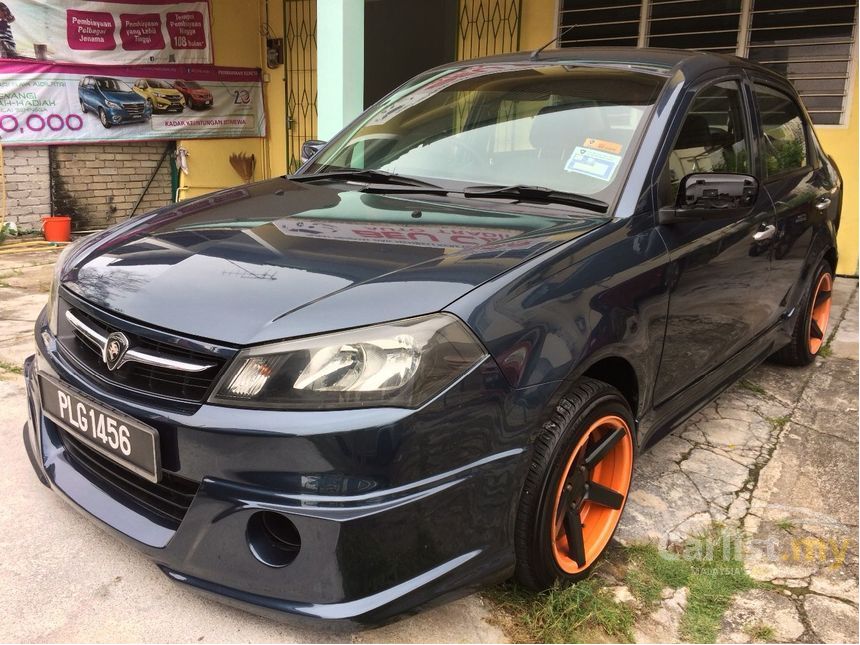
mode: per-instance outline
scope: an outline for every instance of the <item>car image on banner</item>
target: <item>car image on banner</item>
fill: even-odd
[[[78,91],[81,112],[85,114],[91,111],[98,116],[102,125],[106,128],[125,123],[149,120],[152,114],[152,107],[147,101],[142,99],[124,82],[114,78],[102,76],[85,76],[80,81]]]
[[[195,65],[93,66],[7,61],[0,64],[0,137],[4,145],[52,144],[110,140],[114,141],[192,138],[260,137],[265,135],[265,119],[259,70]],[[194,113],[184,108],[206,109],[205,113]]]
[[[210,91],[195,81],[188,81],[179,79],[173,83],[173,87],[181,93],[185,100],[185,104],[192,109],[205,109],[211,107],[213,103],[213,96]]]
[[[133,87],[133,91],[142,97],[153,112],[169,112],[171,111],[182,112],[185,106],[185,100],[182,93],[175,89],[171,83],[162,80],[150,78],[141,78],[136,81]]]

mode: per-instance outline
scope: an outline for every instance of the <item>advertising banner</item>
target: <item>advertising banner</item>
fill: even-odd
[[[0,65],[0,139],[4,145],[22,145],[190,138],[265,137],[265,118],[260,72],[256,69],[185,65],[141,66],[85,66],[4,61]]]
[[[159,64],[164,63],[209,64],[213,63],[208,0],[0,0],[0,58],[20,58],[50,61],[95,64]]]

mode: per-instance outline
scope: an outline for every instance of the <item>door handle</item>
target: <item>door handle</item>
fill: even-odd
[[[827,197],[822,197],[815,202],[815,208],[821,211],[826,210],[831,204],[831,199]]]
[[[753,239],[758,242],[767,240],[771,238],[775,235],[776,231],[776,227],[773,225],[767,225],[761,230],[757,232],[753,235]]]

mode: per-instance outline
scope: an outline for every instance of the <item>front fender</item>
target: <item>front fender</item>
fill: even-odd
[[[630,363],[636,371],[640,386],[639,400],[643,406],[649,401],[662,350],[668,306],[669,258],[665,244],[653,226],[638,230],[632,218],[615,220],[580,238],[546,253],[514,270],[484,284],[446,308],[467,322],[488,349],[513,388],[525,388],[557,382],[557,388],[540,388],[548,393],[546,406],[565,391],[564,386],[576,379],[602,358],[619,357]]]

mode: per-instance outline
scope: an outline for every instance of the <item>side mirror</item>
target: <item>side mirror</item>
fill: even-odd
[[[302,144],[300,158],[301,163],[303,164],[309,161],[314,156],[326,145],[327,141],[317,140],[307,140]]]
[[[760,182],[753,176],[744,174],[724,173],[694,173],[684,177],[680,186],[675,207],[662,207],[659,212],[659,223],[665,224],[721,218],[741,217],[750,211],[757,200]]]

